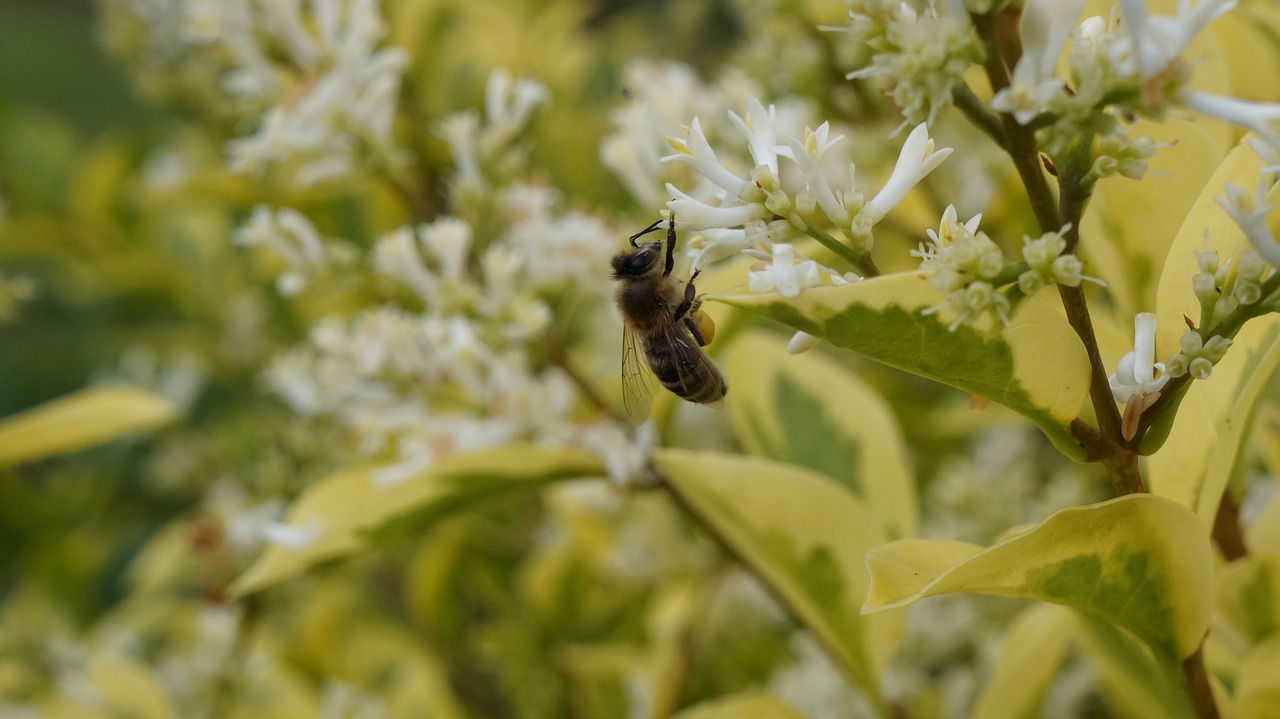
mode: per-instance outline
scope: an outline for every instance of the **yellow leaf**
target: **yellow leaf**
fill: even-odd
[[[923,310],[945,304],[945,299],[928,281],[928,271],[883,276],[843,286],[809,288],[792,299],[777,294],[723,295],[709,298],[753,311],[883,363],[997,401],[1034,421],[1063,453],[1081,459],[1081,450],[1067,426],[1078,416],[1087,399],[1090,372],[1085,349],[1058,309],[1038,295],[1022,301],[1006,329],[996,320],[985,317],[977,327],[963,325],[949,330],[952,318],[947,310],[926,315]]]
[[[1261,177],[1259,171],[1264,164],[1248,146],[1247,138],[1236,145],[1214,171],[1187,213],[1168,251],[1157,287],[1156,303],[1157,325],[1157,358],[1163,358],[1179,351],[1179,340],[1186,328],[1184,316],[1200,326],[1200,304],[1193,291],[1192,278],[1200,270],[1194,253],[1207,249],[1217,252],[1223,263],[1242,248],[1242,232],[1214,199],[1225,194],[1225,185],[1229,182],[1251,191]]]
[[[1233,632],[1227,636],[1236,637],[1250,643],[1257,643],[1274,634],[1280,633],[1280,555],[1265,553],[1254,553],[1223,566],[1214,578],[1215,610],[1219,621],[1225,621]]]
[[[168,719],[177,715],[154,671],[135,661],[116,656],[99,656],[91,660],[88,670],[88,679],[94,691],[100,696],[103,703],[109,707],[113,716],[126,716],[141,719]]]
[[[807,469],[760,459],[712,453],[660,450],[652,459],[676,498],[770,586],[877,704],[881,702],[877,676],[902,630],[900,613],[869,621],[857,613],[868,586],[862,558],[867,550],[885,541],[880,522],[862,502],[827,477]]]
[[[1017,617],[1006,632],[1000,654],[989,680],[980,693],[970,716],[974,719],[1017,719],[1037,715],[1044,693],[1062,666],[1074,632],[1078,630],[1078,622],[1069,610],[1049,604],[1031,606]]]
[[[872,582],[863,612],[902,607],[928,596],[954,592],[972,592],[1010,596],[1067,605],[1109,620],[1132,631],[1156,651],[1175,659],[1187,656],[1200,644],[1209,622],[1212,557],[1207,536],[1192,513],[1169,500],[1149,495],[1130,495],[1101,503],[1059,511],[1032,529],[985,549],[965,543],[933,540],[904,540],[871,550],[866,559]]]
[[[1237,336],[1232,346],[1207,379],[1192,382],[1178,407],[1165,440],[1158,450],[1148,458],[1150,492],[1173,500],[1198,513],[1205,531],[1211,531],[1223,492],[1240,459],[1246,437],[1270,380],[1280,365],[1280,316],[1268,315],[1248,322]]]
[[[382,528],[390,522],[452,511],[462,504],[508,492],[532,490],[557,480],[604,475],[604,469],[598,457],[581,451],[545,449],[528,445],[514,444],[468,454],[447,457],[426,468],[401,477],[397,465],[371,465],[339,472],[312,485],[292,504],[285,520],[308,540],[295,548],[274,544],[264,551],[247,571],[234,581],[229,590],[233,596],[241,596],[296,575],[318,561],[348,554],[363,545],[366,534]]]
[[[753,693],[735,695],[701,703],[674,715],[671,719],[803,719],[800,715],[778,699],[770,695]]]
[[[1081,251],[1087,263],[1086,274],[1096,275],[1107,282],[1107,291],[1120,315],[1129,318],[1154,306],[1158,281],[1172,242],[1183,220],[1182,208],[1189,208],[1229,149],[1233,140],[1223,126],[1188,120],[1169,120],[1159,123],[1141,119],[1130,131],[1132,136],[1148,136],[1169,146],[1161,148],[1150,161],[1150,170],[1155,173],[1140,181],[1119,177],[1105,179],[1099,183],[1081,224]]]
[[[1235,719],[1274,719],[1280,706],[1280,635],[1276,635],[1254,648],[1246,657],[1236,678],[1235,694],[1236,706]]]
[[[173,420],[180,412],[174,404],[160,395],[134,387],[103,387],[82,390],[56,399],[0,421],[0,466],[17,464],[72,452],[155,429]]]
[[[737,437],[749,453],[810,468],[824,473],[849,489],[876,511],[890,539],[915,536],[918,519],[914,478],[909,468],[905,443],[899,423],[885,400],[849,370],[816,352],[788,355],[784,336],[753,331],[735,340],[723,359],[728,383],[735,388],[734,400],[726,402]]]

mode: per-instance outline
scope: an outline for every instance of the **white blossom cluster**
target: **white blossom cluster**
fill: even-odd
[[[890,95],[905,117],[898,130],[921,123],[933,124],[938,112],[952,104],[952,90],[963,83],[963,76],[968,67],[982,59],[982,48],[962,4],[950,2],[940,7],[932,2],[920,12],[906,2],[886,2],[882,0],[845,0],[849,6],[850,24],[845,29],[855,44],[870,49],[869,64],[849,74],[848,78],[876,78],[888,83]]]
[[[956,315],[949,327],[952,331],[961,325],[975,323],[986,314],[993,314],[1007,326],[1014,300],[1033,294],[1051,283],[1074,287],[1086,279],[1101,284],[1100,280],[1082,274],[1083,265],[1075,255],[1066,252],[1066,242],[1062,235],[1066,230],[1045,233],[1038,238],[1024,237],[1022,250],[1027,269],[1023,270],[1006,259],[998,244],[980,228],[981,214],[961,223],[953,204],[944,211],[938,231],[926,230],[930,241],[911,253],[921,259],[920,268],[931,270],[930,282],[947,296],[947,302],[925,310],[926,315],[948,308]],[[1014,285],[1019,294],[1012,296]]]
[[[388,304],[361,312],[353,318],[330,318],[312,328],[309,344],[280,358],[269,371],[270,383],[298,414],[331,416],[358,435],[362,451],[371,454],[392,451],[420,470],[442,455],[493,446],[516,439],[561,437],[578,395],[569,377],[537,354],[552,323],[549,291],[577,282],[580,290],[601,297],[607,291],[598,269],[608,259],[599,251],[609,234],[598,222],[574,213],[553,218],[537,191],[522,187],[519,198],[533,203],[520,206],[516,222],[500,237],[483,248],[476,247],[471,225],[457,218],[443,218],[424,226],[400,228],[377,241],[371,257],[376,271],[402,284],[420,304],[421,311]],[[557,264],[533,256],[547,253]]]
[[[378,0],[190,0],[126,0],[108,4],[106,40],[125,56],[155,65],[141,79],[158,91],[199,96],[226,115],[236,136],[226,147],[229,170],[256,175],[275,169],[301,187],[396,163],[399,155],[392,132],[402,77],[410,58],[404,49],[382,43],[388,31]],[[130,52],[130,44],[147,43],[143,52]]]

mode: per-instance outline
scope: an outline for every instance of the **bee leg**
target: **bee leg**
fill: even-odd
[[[707,343],[697,323],[692,315],[683,318],[683,322],[686,328],[699,346],[706,346]]]
[[[636,247],[637,243],[636,240],[642,236],[651,232],[658,230],[663,221],[661,218],[642,230],[633,235],[628,239],[632,247]]]
[[[696,289],[693,282],[700,273],[700,269],[693,273],[685,287],[683,301],[677,306],[673,315],[674,319],[679,320],[696,308],[695,304]]]

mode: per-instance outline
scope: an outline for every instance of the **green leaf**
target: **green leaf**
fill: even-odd
[[[1084,617],[1080,624],[1086,630],[1080,633],[1082,649],[1094,665],[1108,703],[1119,716],[1131,719],[1194,719],[1195,714],[1189,703],[1179,665],[1174,659],[1153,653],[1141,644],[1109,623],[1094,618]]]
[[[925,597],[952,592],[972,592],[1012,596],[1065,605],[1105,618],[1128,629],[1163,656],[1182,659],[1197,648],[1207,629],[1211,604],[1212,556],[1207,536],[1194,514],[1173,502],[1149,495],[1130,495],[1098,504],[1061,510],[1028,531],[986,548],[959,542],[931,540],[903,540],[873,550],[866,556],[872,582],[864,608],[866,612],[905,606]]]
[[[699,704],[673,715],[672,719],[803,719],[803,717],[781,701],[771,695],[758,693],[750,693],[725,697]]]
[[[782,336],[751,331],[735,341],[724,355],[723,369],[735,393],[726,403],[737,437],[749,453],[817,470],[841,483],[877,512],[890,538],[915,537],[918,520],[914,479],[908,465],[906,448],[899,422],[884,399],[849,370],[815,351],[792,356],[786,352],[786,340]]]
[[[881,702],[877,675],[900,636],[902,615],[894,612],[882,619],[859,617],[858,607],[868,588],[862,555],[885,540],[880,522],[864,504],[830,478],[808,469],[759,459],[713,453],[662,450],[654,454],[654,463],[677,499],[748,566],[767,583],[877,704]]]
[[[1177,408],[1164,444],[1148,458],[1149,485],[1151,493],[1174,500],[1198,513],[1205,531],[1211,531],[1223,492],[1241,460],[1246,438],[1271,379],[1280,366],[1280,316],[1270,315],[1248,322],[1237,336],[1235,342],[1207,380],[1192,382]]]
[[[1020,303],[1007,328],[986,317],[978,327],[963,325],[951,332],[952,315],[946,310],[926,315],[923,310],[945,304],[945,298],[929,284],[927,271],[882,276],[849,285],[811,288],[790,299],[774,294],[715,296],[716,300],[753,311],[883,363],[988,398],[1021,413],[1037,424],[1063,453],[1082,460],[1081,449],[1071,435],[1067,425],[1078,416],[1087,399],[1090,374],[1085,349],[1062,315],[1047,301],[1036,295]]]
[[[172,402],[160,395],[134,387],[101,387],[74,392],[0,421],[0,466],[12,465],[76,451],[155,429],[178,417],[179,410]]]
[[[1078,622],[1072,611],[1050,604],[1032,605],[1016,618],[1006,633],[1001,650],[990,679],[980,693],[970,716],[974,719],[1018,719],[1038,715],[1043,695],[1063,664]]]
[[[317,562],[348,554],[367,544],[369,534],[385,528],[387,524],[415,519],[425,522],[469,504],[501,494],[535,490],[554,481],[604,475],[604,469],[598,457],[581,451],[544,449],[528,445],[515,444],[443,459],[427,468],[389,482],[401,468],[396,465],[370,465],[342,471],[321,480],[304,491],[287,512],[286,523],[305,532],[314,527],[317,536],[300,548],[272,544],[228,589],[233,596],[241,596],[295,576]]]

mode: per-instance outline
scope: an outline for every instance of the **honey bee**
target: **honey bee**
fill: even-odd
[[[648,233],[661,230],[661,218],[629,238],[631,248],[619,253],[612,258],[613,277],[620,282],[616,295],[616,302],[624,321],[622,373],[625,406],[628,416],[638,421],[647,417],[652,397],[652,386],[645,364],[666,388],[683,399],[700,404],[717,404],[728,390],[723,376],[701,348],[713,339],[714,324],[700,309],[701,302],[693,283],[700,271],[695,271],[682,290],[670,275],[674,266],[675,218],[672,214],[666,222],[666,242],[657,241],[638,244],[637,240]]]

